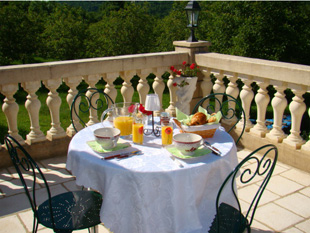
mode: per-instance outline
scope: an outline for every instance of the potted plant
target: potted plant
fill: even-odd
[[[195,63],[189,64],[185,61],[182,64],[182,68],[178,70],[173,66],[169,67],[172,72],[173,78],[174,76],[173,86],[178,88],[176,92],[177,98],[175,105],[177,108],[186,114],[190,114],[190,101],[192,100],[194,92],[196,89],[197,77],[197,73],[200,71],[198,66]]]

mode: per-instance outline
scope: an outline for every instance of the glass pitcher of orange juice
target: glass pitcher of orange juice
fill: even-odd
[[[103,112],[101,119],[102,122],[104,120],[106,115],[110,112],[112,116],[113,122],[114,127],[119,129],[121,131],[120,136],[123,138],[128,139],[132,133],[132,127],[134,120],[133,115],[138,107],[138,103],[127,102],[123,102],[121,103],[117,103],[113,104],[110,108]]]

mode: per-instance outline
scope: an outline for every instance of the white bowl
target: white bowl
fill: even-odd
[[[192,133],[180,133],[175,135],[174,134],[173,140],[175,147],[184,155],[190,155],[194,154],[194,153],[201,144],[202,142],[202,138],[200,135]]]
[[[100,144],[103,149],[111,149],[115,147],[120,136],[120,130],[116,128],[100,128],[93,131],[96,140],[98,144]]]

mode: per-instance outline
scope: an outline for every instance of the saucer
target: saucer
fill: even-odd
[[[190,159],[203,156],[208,154],[212,152],[212,151],[207,148],[206,148],[203,146],[200,147],[196,150],[195,150],[193,154],[189,155],[184,155],[173,145],[171,145],[166,147],[167,151],[171,153],[174,156],[181,159]]]
[[[117,143],[116,147],[115,147],[111,149],[103,149],[100,144],[98,144],[96,140],[88,141],[86,142],[91,149],[98,153],[107,153],[116,151],[121,150],[127,148],[131,146],[130,143],[126,142],[121,139],[119,139],[119,141]]]

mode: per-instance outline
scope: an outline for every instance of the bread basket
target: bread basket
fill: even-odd
[[[216,121],[213,123],[208,123],[203,125],[199,125],[191,126],[186,125],[186,122],[189,122],[192,116],[192,115],[189,116],[185,114],[177,109],[176,110],[176,118],[175,122],[178,127],[182,133],[194,133],[199,135],[203,137],[204,138],[209,138],[213,137],[217,129],[219,128],[220,124],[219,122],[222,116],[220,112],[216,114]],[[206,112],[206,110],[200,107],[199,107],[198,111],[206,114],[208,120],[211,116]]]

